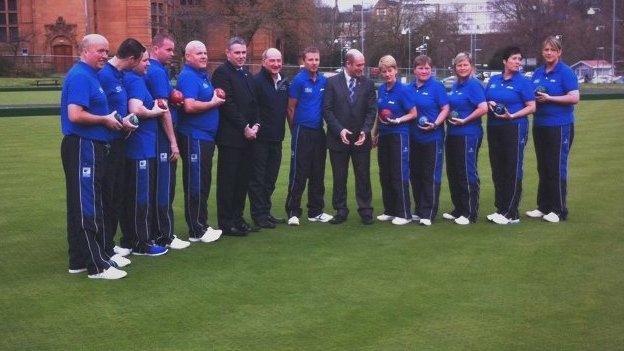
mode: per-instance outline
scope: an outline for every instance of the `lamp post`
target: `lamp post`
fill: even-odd
[[[405,28],[401,31],[403,35],[408,34],[408,68],[411,64],[411,28]]]
[[[616,19],[616,0],[612,0],[612,17],[611,22],[612,20],[611,37],[611,64],[612,76],[615,76],[615,37],[616,33],[615,29],[616,23],[622,21],[621,19]],[[596,7],[590,7],[587,11],[587,15],[595,15],[601,9]],[[598,30],[599,26],[595,28]]]
[[[426,35],[424,36],[422,36],[422,43],[423,51],[426,55],[427,49],[427,45],[426,41],[430,40],[430,37]]]

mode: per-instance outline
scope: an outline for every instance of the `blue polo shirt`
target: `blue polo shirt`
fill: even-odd
[[[470,78],[460,83],[459,81],[454,83],[449,93],[450,111],[456,111],[459,115],[458,119],[464,119],[469,115],[477,108],[479,103],[486,102],[484,89],[479,80],[471,76]],[[481,116],[473,121],[465,125],[459,126],[448,123],[448,134],[457,136],[474,135],[482,135]]]
[[[561,96],[565,95],[571,91],[579,89],[577,76],[571,68],[560,60],[555,66],[553,70],[547,73],[544,65],[537,68],[532,76],[534,87],[543,86],[547,89],[546,93],[552,96]],[[537,103],[536,113],[534,115],[534,126],[558,126],[570,124],[574,122],[574,105],[565,105],[549,102],[547,103]]]
[[[323,125],[322,112],[322,104],[326,83],[326,79],[322,73],[317,72],[316,81],[312,80],[308,70],[302,69],[293,79],[289,91],[289,97],[297,100],[297,104],[295,109],[293,127],[300,125],[304,127],[315,129],[321,129]]]
[[[497,104],[502,103],[506,106],[509,113],[514,113],[524,108],[526,101],[535,101],[533,84],[518,71],[509,79],[504,79],[502,74],[492,76],[489,81],[486,88],[486,97],[487,101],[495,101]],[[514,124],[526,124],[528,121],[526,116],[509,121],[494,117],[493,112],[489,110],[488,115],[488,125],[495,126]]]
[[[219,124],[219,108],[212,108],[202,112],[190,114],[181,110],[177,128],[178,132],[183,135],[196,139],[207,141],[214,141]],[[185,65],[178,78],[177,83],[177,89],[181,91],[186,98],[192,98],[198,101],[207,102],[213,99],[214,89],[205,71],[196,69],[189,65]]]
[[[383,84],[379,87],[377,105],[379,112],[383,109],[389,109],[392,113],[392,119],[400,118],[402,116],[408,113],[414,106],[414,104],[410,97],[408,88],[403,84],[397,81],[391,89],[387,89],[387,84]],[[378,123],[379,135],[382,136],[392,134],[409,134],[409,123],[391,124]]]
[[[109,63],[107,62],[103,68],[97,73],[98,78],[103,89],[107,97],[109,111],[117,111],[122,116],[126,116],[128,113],[128,96],[123,84],[123,72],[119,70]],[[112,138],[116,139],[124,137],[125,132],[121,131],[110,131]]]
[[[139,127],[127,138],[125,145],[126,156],[131,159],[140,160],[156,157],[156,142],[157,118],[140,119]],[[154,107],[154,100],[148,90],[144,78],[133,71],[125,71],[123,80],[129,99],[137,99],[142,101],[145,108],[150,109]]]
[[[70,70],[67,74],[63,84],[61,98],[61,130],[64,136],[73,135],[89,139],[107,142],[111,139],[111,131],[103,125],[87,125],[71,122],[68,116],[68,105],[73,104],[82,106],[88,112],[95,115],[104,116],[109,114],[108,104],[106,96],[97,77],[97,70],[83,62],[79,60]]]
[[[413,100],[417,110],[417,117],[410,125],[410,134],[412,139],[420,143],[427,143],[439,140],[443,140],[444,136],[444,128],[437,128],[431,131],[425,131],[418,127],[418,121],[421,116],[426,116],[429,122],[433,123],[437,118],[442,108],[449,103],[445,87],[442,83],[433,78],[429,78],[422,86],[417,87],[415,82],[409,85],[410,96]]]
[[[170,82],[170,73],[167,67],[160,63],[158,60],[150,59],[150,64],[148,67],[145,77],[147,88],[154,99],[168,99],[172,90]],[[176,108],[171,108],[170,111],[172,116],[172,120],[174,124],[177,122],[177,117],[178,113]]]

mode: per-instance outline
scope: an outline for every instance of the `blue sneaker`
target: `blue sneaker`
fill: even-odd
[[[166,247],[153,244],[147,246],[147,250],[142,251],[138,250],[133,250],[132,254],[134,255],[143,256],[158,256],[166,254],[168,250]]]

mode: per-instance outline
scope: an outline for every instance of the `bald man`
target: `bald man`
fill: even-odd
[[[126,276],[126,272],[117,268],[117,264],[105,252],[105,228],[107,221],[102,204],[108,195],[104,193],[106,186],[105,172],[110,163],[110,143],[117,131],[122,130],[122,125],[115,117],[115,111],[109,111],[107,96],[98,80],[97,73],[108,61],[109,46],[108,41],[103,36],[96,34],[89,34],[82,39],[80,60],[67,73],[62,89],[61,100],[61,128],[64,135],[61,146],[61,156],[65,174],[67,194],[67,235],[69,247],[69,273],[76,274],[87,272],[90,279],[119,279]]]
[[[330,223],[337,224],[344,222],[347,218],[349,211],[347,207],[347,179],[350,158],[354,167],[356,200],[362,223],[367,224],[372,224],[372,193],[370,179],[370,160],[371,140],[370,133],[376,114],[376,94],[373,82],[364,76],[365,60],[363,55],[359,50],[352,49],[347,52],[344,71],[328,79],[323,104],[323,116],[328,126],[327,142],[334,181],[332,201],[336,214]]]
[[[180,114],[177,128],[179,145],[183,163],[183,180],[185,200],[185,218],[188,226],[189,240],[194,243],[199,242],[213,242],[221,237],[222,231],[211,227],[208,223],[207,216],[207,202],[211,184],[212,160],[215,147],[215,140],[219,122],[219,106],[223,104],[225,100],[218,97],[207,74],[207,51],[205,45],[199,41],[190,41],[185,48],[185,64],[177,80],[177,89],[181,91],[185,98]]]
[[[258,100],[259,116],[259,121],[262,127],[258,132],[256,140],[252,145],[252,174],[249,185],[249,194],[252,219],[257,226],[264,228],[275,228],[276,224],[285,223],[285,219],[274,217],[271,213],[272,202],[271,197],[274,192],[281,162],[282,150],[282,143],[285,133],[285,125],[287,110],[289,81],[281,75],[282,63],[282,55],[280,51],[274,48],[269,48],[262,54],[262,67],[259,73],[254,76],[255,87]]]

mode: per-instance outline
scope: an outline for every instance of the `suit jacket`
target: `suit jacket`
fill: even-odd
[[[285,134],[285,123],[287,110],[289,83],[288,79],[282,76],[276,87],[270,72],[263,67],[259,73],[254,76],[255,87],[258,100],[259,119],[261,127],[258,133],[257,140],[262,141],[275,141],[279,142],[283,141]]]
[[[219,127],[216,140],[218,145],[234,147],[245,147],[249,145],[249,141],[244,137],[244,130],[247,125],[252,126],[258,122],[258,118],[257,99],[254,84],[253,77],[249,71],[244,68],[240,71],[228,61],[227,61],[215,70],[212,77],[212,82],[215,88],[220,88],[224,90],[226,94],[226,102],[220,106],[219,110],[220,116]]]
[[[371,139],[370,134],[376,115],[376,94],[374,83],[369,79],[363,76],[356,79],[354,99],[353,103],[349,103],[349,90],[346,81],[346,77],[344,71],[328,79],[326,86],[323,104],[323,117],[328,126],[327,141],[327,145],[330,150],[339,151],[345,151],[350,148],[363,149],[371,149]],[[351,141],[351,145],[346,145],[341,141],[340,134],[341,130],[345,128],[352,132]],[[361,146],[357,147],[353,145],[361,131],[365,132],[367,135],[365,143]]]

